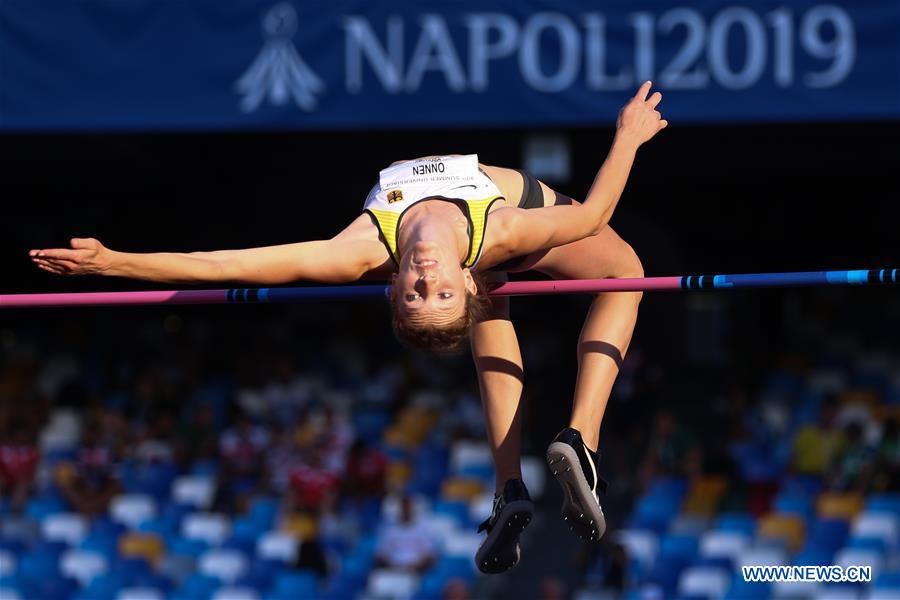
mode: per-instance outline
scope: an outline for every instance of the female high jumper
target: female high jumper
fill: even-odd
[[[378,277],[390,278],[394,332],[405,343],[439,353],[457,350],[469,339],[478,375],[496,474],[496,494],[492,513],[478,529],[488,533],[475,557],[479,569],[487,573],[500,573],[516,565],[520,557],[519,537],[533,515],[533,504],[522,481],[520,466],[520,402],[523,386],[522,361],[516,334],[508,315],[508,300],[487,297],[484,273],[535,270],[557,279],[584,279],[644,276],[641,264],[633,249],[608,225],[627,180],[638,148],[668,125],[657,109],[662,97],[646,81],[620,112],[614,142],[583,203],[558,194],[529,174],[517,170],[478,164],[477,155],[436,156],[397,162],[383,170],[364,203],[364,213],[331,239],[249,249],[183,253],[128,253],[112,251],[93,238],[72,238],[71,248],[31,250],[29,255],[39,268],[61,275],[95,274],[182,284],[226,282],[267,285],[304,281],[343,283]],[[565,495],[561,514],[578,536],[597,541],[606,529],[598,494],[607,484],[598,476],[598,436],[607,400],[634,330],[641,292],[597,294],[589,310],[577,346],[578,373],[570,422],[549,445],[546,458]]]

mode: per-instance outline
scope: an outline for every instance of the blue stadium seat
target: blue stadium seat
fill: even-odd
[[[123,533],[126,531],[126,527],[120,523],[113,521],[107,516],[103,515],[92,520],[89,535],[95,535],[105,537],[110,537],[116,539]]]
[[[317,578],[312,572],[296,571],[279,573],[276,577],[270,593],[266,596],[266,600],[295,600],[299,598],[313,598],[319,596],[319,586]]]
[[[17,572],[26,579],[35,583],[47,578],[59,576],[59,570],[58,565],[61,552],[34,550],[19,557]]]
[[[890,571],[886,570],[877,575],[874,580],[872,585],[874,589],[883,590],[897,590],[899,597],[900,595],[900,569]]]
[[[263,497],[254,499],[251,503],[247,517],[251,520],[256,523],[264,530],[266,530],[272,527],[279,512],[280,508],[280,501],[276,498]]]
[[[746,582],[739,571],[734,577],[728,592],[725,597],[725,600],[767,600],[771,597],[772,587],[769,583],[755,582]]]
[[[243,576],[236,580],[235,585],[241,587],[245,586],[254,588],[260,590],[266,590],[270,588],[274,579],[276,574],[284,569],[283,564],[277,561],[256,558],[251,560],[248,570]]]
[[[754,535],[756,528],[756,521],[751,515],[744,513],[722,513],[716,520],[714,528],[723,531],[735,531],[750,536]]]
[[[870,496],[866,503],[865,508],[867,512],[888,512],[896,515],[900,518],[900,493],[887,493]]]
[[[25,516],[36,522],[40,522],[46,517],[52,514],[67,511],[66,503],[56,495],[42,495],[31,499],[26,505],[25,510]]]
[[[821,478],[815,476],[803,475],[787,475],[781,485],[781,494],[805,496],[809,498],[813,498],[821,492],[824,486]]]
[[[827,565],[831,564],[834,556],[834,552],[825,548],[808,545],[808,547],[795,555],[791,560],[791,564],[796,565]]]
[[[446,515],[454,518],[461,528],[465,528],[470,525],[469,518],[469,507],[467,503],[460,501],[439,500],[435,501],[432,507],[432,513]]]
[[[658,476],[653,479],[644,494],[644,497],[654,497],[659,496],[682,499],[686,493],[688,488],[688,482],[685,477],[671,476]]]
[[[213,593],[220,585],[219,579],[200,574],[194,573],[185,578],[177,592],[175,593],[186,600],[209,600]]]
[[[814,518],[815,511],[812,497],[795,493],[783,493],[778,495],[774,500],[773,507],[777,512],[799,516],[807,523]]]
[[[196,558],[206,550],[208,546],[204,541],[196,539],[190,539],[182,537],[177,537],[170,540],[168,546],[168,550],[170,554],[189,557]]]
[[[90,534],[79,543],[78,548],[82,550],[96,552],[105,556],[109,559],[116,555],[118,548],[118,537],[99,534]]]
[[[839,519],[819,519],[813,523],[808,534],[806,547],[810,549],[822,549],[832,553],[842,546],[847,538],[849,530],[849,522]]]
[[[873,551],[883,555],[887,554],[888,548],[886,541],[884,539],[872,537],[851,537],[846,546],[853,549]]]

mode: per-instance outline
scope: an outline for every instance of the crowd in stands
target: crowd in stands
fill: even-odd
[[[462,600],[489,594],[472,561],[481,538],[474,527],[490,512],[494,476],[475,387],[467,361],[430,363],[415,355],[397,355],[390,345],[374,349],[344,338],[302,353],[290,350],[291,336],[302,335],[280,322],[215,333],[204,323],[169,317],[128,331],[72,336],[63,343],[42,345],[40,332],[5,333],[0,372],[0,590],[3,600],[251,600],[416,598]],[[604,505],[611,525],[601,544],[530,547],[529,553],[570,553],[581,574],[574,582],[549,573],[510,573],[535,579],[534,598],[593,600],[661,598],[900,598],[900,354],[863,352],[858,343],[836,350],[814,346],[781,355],[755,388],[719,386],[706,402],[679,407],[662,370],[635,348],[626,360],[601,441],[611,492]],[[874,583],[800,587],[742,582],[739,566],[749,564],[872,564]],[[549,522],[559,508],[541,503],[546,469],[540,457],[526,457],[523,475]]]

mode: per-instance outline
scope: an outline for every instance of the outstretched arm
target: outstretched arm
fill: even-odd
[[[497,213],[500,244],[503,250],[509,257],[522,255],[571,243],[598,233],[608,223],[627,182],[638,148],[668,125],[656,109],[662,97],[659,91],[649,96],[651,82],[646,82],[620,113],[614,142],[604,163],[598,172],[586,198],[582,204],[561,205],[529,210],[517,209],[507,209]]]
[[[376,238],[365,235],[367,227],[372,226],[368,216],[362,215],[335,238],[249,249],[183,253],[132,253],[112,251],[93,238],[73,238],[71,248],[33,250],[29,253],[36,265],[46,271],[63,275],[91,274],[123,277],[159,282],[193,284],[209,282],[237,282],[255,284],[280,284],[301,280],[332,283],[355,281],[387,259],[386,252]]]

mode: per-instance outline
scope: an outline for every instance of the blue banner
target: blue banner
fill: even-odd
[[[640,82],[650,79],[665,93],[665,116],[674,123],[886,119],[900,119],[900,4],[897,0],[683,1],[424,0],[420,2],[272,0],[4,0],[0,5],[0,131],[384,128],[609,124]]]

